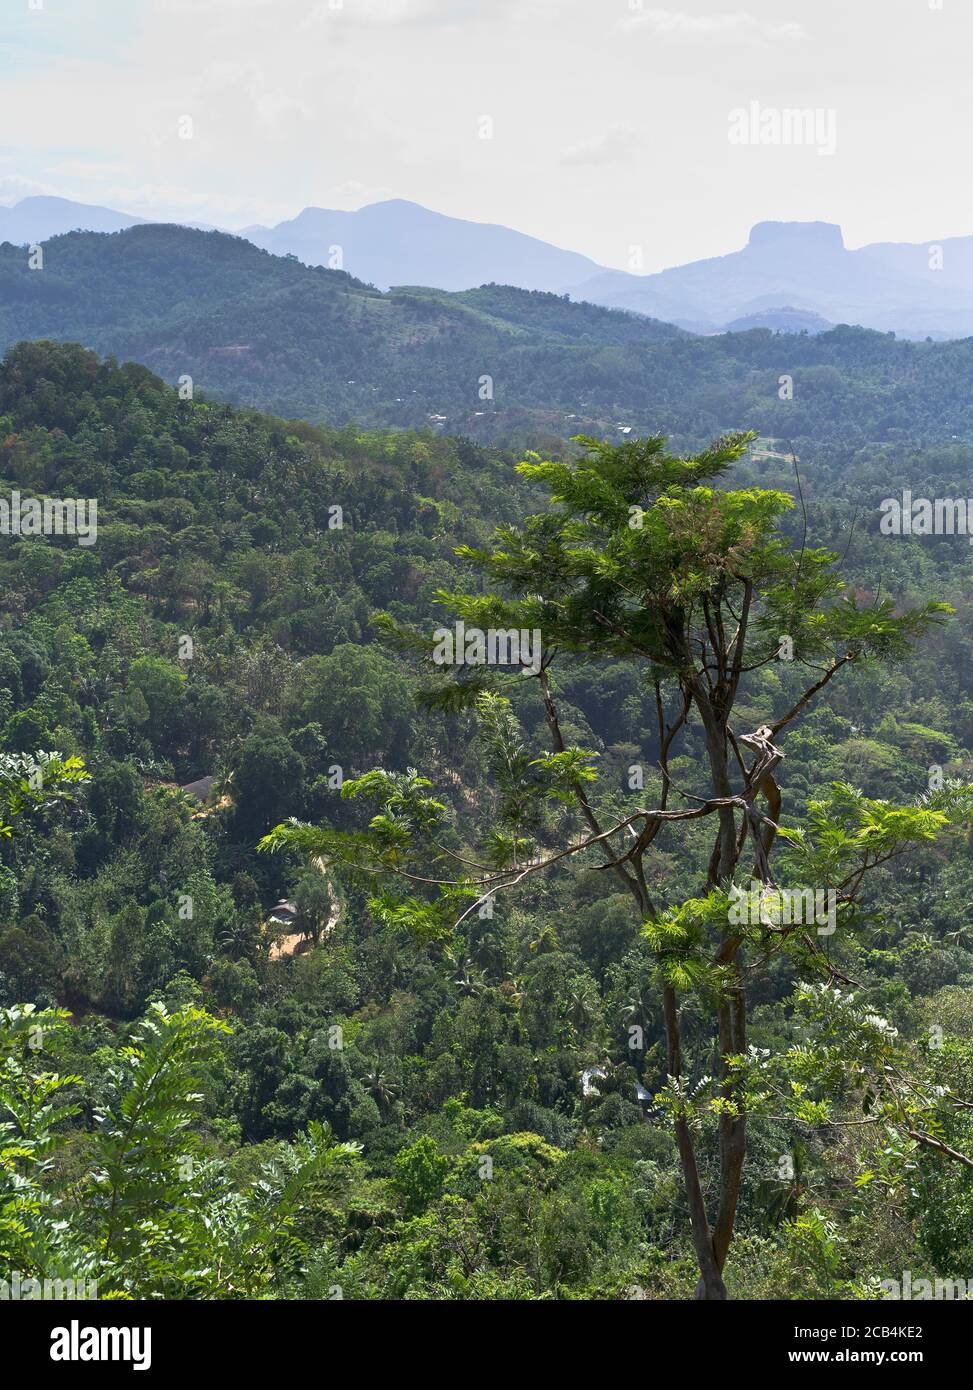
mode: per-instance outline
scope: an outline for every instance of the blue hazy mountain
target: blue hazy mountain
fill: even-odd
[[[15,245],[37,244],[72,231],[111,233],[139,225],[147,225],[154,221],[97,205],[91,205],[59,197],[32,195],[9,207],[0,207],[0,242],[9,242]],[[206,231],[215,229],[212,224],[193,221],[174,224]]]
[[[558,248],[530,236],[499,225],[473,222],[436,213],[413,202],[397,199],[372,204],[352,213],[307,207],[296,217],[272,227],[253,226],[242,229],[241,235],[275,254],[292,254],[306,264],[343,268],[358,279],[384,290],[394,285],[419,285],[448,290],[464,290],[488,283],[506,284],[523,289],[562,292],[570,285],[599,273],[602,268],[585,256]],[[333,247],[341,248],[341,265],[334,264]]]
[[[746,248],[640,277],[610,270],[572,287],[572,297],[652,315],[696,332],[713,333],[784,309],[822,317],[826,322],[854,324],[911,337],[955,337],[973,335],[973,236],[920,245],[874,244],[855,250],[846,249],[839,226],[821,222],[762,222],[753,228]]]
[[[59,197],[45,196],[32,196],[23,199],[12,207],[0,207],[0,242],[6,241],[16,245],[40,243],[51,237],[75,230],[113,232],[142,223],[143,219],[100,206],[83,204]]]
[[[834,325],[815,312],[787,307],[760,310],[731,321],[725,327],[725,332],[742,332],[765,327],[773,332],[790,334],[801,333],[816,334],[830,330]]]
[[[356,278],[384,290],[393,285],[417,285],[446,290],[462,290],[493,282],[524,289],[563,292],[567,286],[600,273],[604,269],[591,259],[502,226],[478,223],[441,215],[406,200],[389,200],[349,212],[307,207],[295,217],[271,227],[252,225],[238,233],[254,244],[277,255],[293,255],[306,265],[346,269]],[[41,242],[70,231],[116,232],[147,221],[109,208],[53,197],[31,196],[8,208],[0,207],[0,240],[19,245]],[[208,231],[210,223],[180,223]],[[340,248],[339,264],[335,264],[335,247]]]

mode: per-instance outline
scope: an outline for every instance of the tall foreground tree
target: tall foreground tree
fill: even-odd
[[[548,488],[548,510],[498,530],[492,548],[458,550],[486,578],[485,593],[441,593],[440,599],[469,632],[540,632],[543,658],[522,655],[523,671],[489,669],[473,642],[465,664],[450,667],[440,701],[449,708],[474,703],[496,775],[498,795],[493,824],[479,849],[456,843],[443,805],[428,794],[428,779],[376,770],[344,785],[342,795],[375,797],[382,806],[366,833],[342,834],[293,823],[277,827],[262,843],[264,849],[294,848],[385,882],[373,910],[428,940],[443,936],[502,892],[575,856],[587,856],[622,884],[656,957],[669,1077],[657,1098],[671,1110],[699,1272],[698,1298],[725,1299],[724,1269],[733,1234],[747,1147],[748,974],[781,950],[831,985],[848,983],[827,956],[815,919],[784,908],[784,882],[833,894],[838,930],[850,928],[867,871],[942,830],[967,794],[947,790],[910,808],[867,799],[846,785],[823,789],[806,830],[784,828],[779,775],[785,732],[824,689],[849,666],[900,659],[923,631],[949,611],[942,603],[897,615],[890,599],[860,600],[846,590],[830,553],[788,540],[780,523],[794,501],[787,493],[751,488],[725,491],[716,485],[752,439],[739,434],[690,459],[671,457],[661,437],[614,446],[585,438],[580,458],[565,462],[528,457],[518,471]],[[645,802],[621,817],[606,812],[590,752],[567,743],[557,707],[556,664],[563,653],[640,663],[655,701],[657,773]],[[698,866],[699,894],[684,902],[661,902],[650,889],[646,857],[663,829],[713,826]],[[739,726],[738,698],[750,672],[784,659],[794,696],[753,730]],[[532,757],[502,691],[527,679],[535,680],[550,736],[550,750]],[[711,1020],[717,1064],[713,1078],[692,1073],[682,1034],[681,1003],[693,993]],[[715,1114],[719,1133],[719,1190],[705,1192],[697,1143],[703,1113]],[[681,740],[700,731],[705,754],[692,788],[677,788],[669,770]],[[433,655],[434,641],[398,631],[398,640]],[[408,897],[388,887],[395,878],[411,884]]]

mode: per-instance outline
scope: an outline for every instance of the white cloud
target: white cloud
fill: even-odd
[[[396,191],[386,185],[369,185],[354,179],[349,179],[328,188],[324,191],[323,205],[344,210],[354,210],[373,203],[386,201],[400,195]]]
[[[317,0],[310,5],[304,0],[166,0],[170,13],[196,17],[225,15],[245,21],[261,11],[272,15],[276,23],[294,29],[326,21],[372,27],[466,20],[519,2],[512,0],[464,0]],[[540,0],[526,0],[535,4]]]
[[[717,253],[745,242],[751,221],[776,218],[841,221],[854,241],[934,239],[971,231],[968,193],[954,169],[962,167],[973,5],[904,6],[894,25],[882,0],[646,0],[635,10],[624,0],[345,0],[341,11],[328,11],[326,0],[46,0],[43,12],[27,11],[26,2],[0,95],[0,199],[47,192],[140,214],[237,226],[292,217],[305,205],[343,207],[399,196],[459,217],[505,224],[622,267],[633,244],[644,245],[646,270]],[[736,164],[726,157],[726,112],[756,96],[777,106],[837,108],[848,136],[841,161],[781,161],[773,179],[741,192]],[[494,117],[494,139],[478,138],[481,115]],[[178,122],[193,116],[193,139],[179,139]],[[882,38],[882,63],[875,62],[876,33]]]
[[[566,149],[562,154],[560,163],[570,166],[602,166],[624,158],[632,152],[637,138],[636,132],[631,125],[616,123],[600,134]]]
[[[12,206],[24,198],[37,195],[54,196],[60,196],[61,188],[17,175],[0,175],[0,206]]]
[[[68,180],[97,180],[124,177],[128,171],[126,165],[120,161],[102,161],[71,159],[50,163],[47,167],[49,174]]]
[[[703,41],[739,38],[771,43],[800,41],[808,37],[804,25],[793,21],[764,21],[747,12],[694,15],[681,11],[653,8],[633,14],[622,22],[622,28],[629,32],[648,31],[661,36],[677,39]]]
[[[374,27],[453,23],[474,18],[486,12],[483,0],[339,0],[320,0],[309,16],[309,24],[324,21],[355,26]]]
[[[342,30],[418,27],[450,27],[482,21],[489,24],[524,24],[536,19],[555,19],[563,0],[319,0],[301,22],[301,29],[319,29],[326,24],[334,35]],[[245,4],[260,4],[265,0],[241,0]],[[236,0],[213,0],[218,4],[233,4]]]

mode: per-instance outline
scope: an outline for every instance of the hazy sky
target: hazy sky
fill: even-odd
[[[878,240],[926,241],[973,232],[973,0],[670,0],[671,8],[637,0],[4,0],[0,24],[0,202],[44,191],[149,216],[208,221],[229,227],[280,220],[309,205],[351,209],[380,198],[405,197],[454,216],[506,224],[618,267],[627,267],[630,246],[642,246],[646,271],[737,248],[761,218],[840,221],[850,246]],[[801,145],[730,144],[730,112],[757,103],[761,111],[800,108],[834,112],[837,146],[832,156]],[[180,138],[180,121],[192,119],[192,139]]]

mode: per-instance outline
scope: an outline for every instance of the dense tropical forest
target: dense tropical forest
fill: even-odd
[[[339,270],[305,266],[292,257],[276,257],[235,236],[149,224],[114,234],[76,232],[50,239],[38,252],[8,243],[0,244],[0,350],[27,338],[68,340],[147,365],[172,384],[190,377],[195,388],[233,402],[315,422],[432,429],[518,450],[532,444],[545,450],[576,434],[666,434],[680,450],[698,448],[725,432],[744,428],[839,450],[889,442],[903,446],[973,438],[973,418],[967,389],[973,355],[971,340],[921,344],[846,325],[821,334],[777,334],[764,329],[701,338],[646,317],[496,284],[456,293],[404,286],[383,294]]]
[[[12,346],[0,367],[1,495],[98,498],[97,544],[67,536],[0,536],[0,1266],[34,1278],[95,1280],[101,1297],[487,1300],[716,1298],[882,1299],[885,1281],[973,1277],[973,551],[964,537],[880,537],[877,507],[886,495],[966,496],[973,454],[963,379],[971,344],[914,345],[854,329],[783,340],[765,332],[697,340],[644,320],[492,286],[462,295],[375,291],[217,236],[145,227],[107,239],[79,233],[51,242],[45,271],[28,282],[21,249],[2,247],[2,338],[75,335],[206,387],[189,398],[142,366],[44,340]],[[537,668],[436,665],[429,633],[454,624],[541,632]],[[580,382],[599,409],[638,404],[657,436],[561,443]],[[767,896],[788,884],[832,891],[834,920],[792,930]],[[495,370],[503,416],[490,443],[468,437],[477,377]],[[214,257],[250,279],[253,321],[224,322]],[[277,313],[307,318],[299,355],[274,349]],[[449,432],[376,428],[425,422],[433,370]],[[218,391],[296,415],[349,423],[309,424],[219,402]],[[757,882],[760,909],[736,928],[734,889]],[[778,399],[778,374],[800,367],[793,401]],[[335,360],[316,352],[322,319]],[[183,292],[169,293],[175,253]]]

